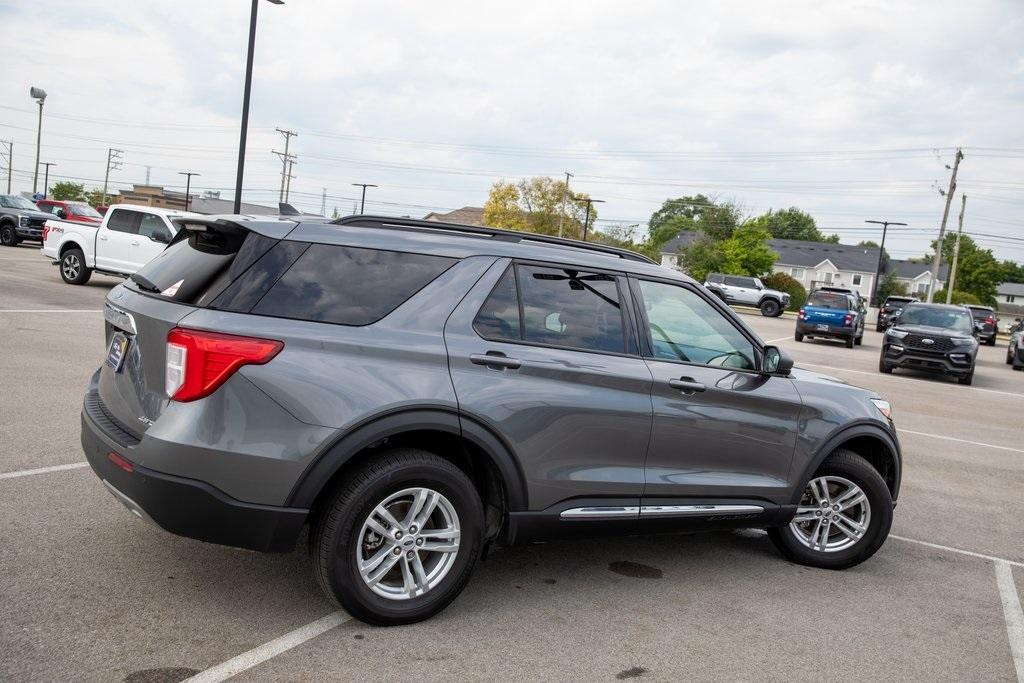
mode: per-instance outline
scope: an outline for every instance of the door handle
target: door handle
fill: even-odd
[[[132,247],[133,246],[139,246],[140,244],[140,242],[138,241],[134,241],[130,243]]]
[[[99,239],[103,241],[107,241],[109,239],[105,236],[100,236]]]
[[[679,390],[683,393],[688,395],[697,392],[703,392],[706,390],[706,386],[702,383],[696,381],[689,377],[684,377],[677,379],[671,379],[668,383],[671,387]]]
[[[517,369],[521,367],[521,360],[510,358],[498,352],[489,352],[486,354],[471,354],[469,358],[473,364],[499,368]]]

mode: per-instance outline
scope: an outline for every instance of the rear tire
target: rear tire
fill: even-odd
[[[846,347],[849,349],[853,349],[856,341],[855,337],[850,337],[845,340]]]
[[[769,529],[768,534],[776,548],[791,561],[808,566],[837,570],[852,567],[870,558],[884,543],[889,533],[893,517],[893,506],[889,489],[879,473],[864,458],[847,449],[838,449],[827,457],[804,488],[794,521],[785,527]],[[825,484],[825,489],[818,485],[812,492],[812,484]],[[862,502],[854,502],[862,497]]]
[[[776,317],[782,313],[780,303],[773,299],[767,299],[762,301],[759,307],[763,316],[768,317]]]
[[[804,338],[804,336],[802,333],[796,332],[794,336],[795,341],[798,342],[803,342]]]
[[[863,341],[863,332],[861,335],[856,337],[854,341],[855,345],[859,346],[862,345]]]
[[[0,245],[11,247],[17,246],[20,240],[17,235],[16,228],[12,225],[6,224],[0,227]]]
[[[990,340],[986,342],[987,344],[991,346],[995,346],[996,344],[996,338],[994,335]]]
[[[85,266],[85,260],[83,252],[79,249],[69,249],[61,258],[59,266],[61,277],[66,283],[74,285],[81,285],[86,283],[91,278],[92,270]]]
[[[332,492],[313,525],[310,543],[314,573],[324,591],[355,617],[369,624],[385,626],[416,623],[437,614],[462,592],[481,553],[484,531],[484,512],[478,492],[465,473],[450,462],[428,452],[411,448],[400,448],[382,454],[346,476]],[[424,491],[424,519],[409,515]],[[456,546],[455,550],[429,549],[433,546]],[[385,572],[374,580],[373,571]]]
[[[1013,365],[1013,353],[1012,355],[1011,350],[1008,346],[1005,362],[1009,365]]]

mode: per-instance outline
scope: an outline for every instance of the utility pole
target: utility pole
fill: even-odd
[[[583,241],[587,241],[587,238],[589,221],[591,205],[594,203],[604,203],[604,200],[594,199],[588,197],[582,200],[586,202],[586,211],[584,227],[583,234]]]
[[[292,169],[296,161],[295,156],[291,154],[291,158],[287,162],[287,167],[286,182],[284,190],[284,201],[286,204],[289,200],[291,179],[293,178]]]
[[[288,160],[292,155],[289,154],[290,137],[297,136],[297,132],[293,131],[276,128],[275,130],[283,135],[285,140],[284,152],[273,152],[281,157],[282,163],[282,172],[281,185],[279,195],[279,201],[286,201],[286,177],[290,172]]]
[[[0,145],[6,145],[6,154],[0,151],[0,159],[6,158],[7,164],[7,194],[11,194],[12,172],[13,146],[13,141],[0,141]]]
[[[944,211],[940,229],[939,237],[935,253],[930,271],[930,281],[928,289],[927,303],[933,303],[935,286],[937,281],[941,258],[946,226],[951,203],[956,187],[956,181],[959,163],[964,157],[961,149],[957,147],[954,163],[952,167],[949,188],[945,195],[946,199]]]
[[[103,189],[103,197],[102,206],[107,204],[108,185],[109,177],[111,170],[118,170],[122,168],[123,162],[124,151],[111,148],[109,148]]]
[[[148,185],[150,184],[151,170],[152,167],[147,165],[146,167],[145,165],[146,171],[145,180],[145,184]]]
[[[48,183],[49,167],[58,164],[51,162],[45,162],[40,165],[45,166],[44,183],[44,190],[43,194],[45,199],[48,195]]]
[[[190,181],[192,176],[200,176],[200,174],[195,172],[178,172],[179,175],[186,175],[185,206],[185,211],[188,212],[190,205]]]
[[[326,217],[326,195],[327,189],[325,186],[322,190],[322,194],[321,215]]]
[[[362,189],[362,193],[359,213],[364,215],[365,204],[366,188],[371,187],[375,188],[379,186],[373,184],[359,183],[352,183],[353,186],[360,186]]]
[[[967,197],[966,195],[962,194],[962,204],[958,222],[958,231],[954,249],[954,253],[947,283],[946,304],[950,304],[955,283],[958,260],[961,238],[963,230],[963,222]]]
[[[569,171],[565,171],[566,180],[565,181],[565,185],[563,189],[561,212],[559,216],[558,233],[559,238],[563,236],[563,223],[566,211],[566,203],[569,190],[569,182],[570,178],[575,177]]]
[[[866,220],[865,223],[878,224],[883,225],[883,233],[879,250],[879,254],[877,262],[874,284],[871,298],[874,302],[874,306],[880,306],[878,299],[878,293],[882,272],[882,265],[887,229],[889,225],[893,225],[906,226],[906,223],[902,223],[886,221]]]
[[[30,89],[30,96],[37,100],[39,108],[37,135],[36,156],[33,180],[33,187],[32,192],[34,196],[37,190],[38,172],[40,161],[41,137],[41,131],[43,108],[47,94],[43,89],[32,86]]]

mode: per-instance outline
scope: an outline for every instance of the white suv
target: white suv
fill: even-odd
[[[758,277],[730,275],[715,273],[710,273],[704,283],[705,287],[729,304],[739,304],[757,307],[761,310],[762,315],[769,317],[776,317],[781,315],[789,304],[791,296],[787,293],[766,288]]]

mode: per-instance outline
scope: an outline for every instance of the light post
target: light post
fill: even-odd
[[[33,181],[33,195],[37,192],[38,170],[40,162],[41,132],[42,117],[43,107],[47,94],[45,90],[32,86],[30,89],[30,96],[38,101],[39,111],[37,131],[37,142],[36,157]]]
[[[44,183],[44,190],[43,194],[44,198],[48,198],[48,181],[49,167],[58,164],[51,162],[45,162],[41,165],[45,166]]]
[[[592,203],[604,203],[604,200],[594,199],[588,197],[582,200],[586,202],[586,211],[583,234],[583,241],[587,241],[588,228],[589,222],[590,210]]]
[[[242,115],[235,191],[233,207],[233,213],[239,214],[241,207],[241,198],[244,169],[244,162],[248,122],[254,51],[257,18],[258,0],[252,0],[248,45],[245,82],[244,87]],[[283,5],[283,0],[266,0],[272,4]]]
[[[195,172],[178,172],[179,175],[186,175],[185,209],[186,213],[189,209],[190,195],[190,181],[192,176],[200,176],[200,174]],[[235,214],[240,212],[236,209]]]
[[[360,186],[362,189],[361,201],[360,206],[360,214],[364,214],[365,199],[367,187],[373,187],[375,188],[379,186],[373,184],[359,183],[352,183],[353,186]]]
[[[880,283],[883,255],[887,229],[889,225],[893,225],[906,226],[906,223],[871,220],[865,220],[866,223],[883,225],[883,231],[877,264],[874,284],[871,298],[877,307],[880,303],[878,300],[878,292]]]

